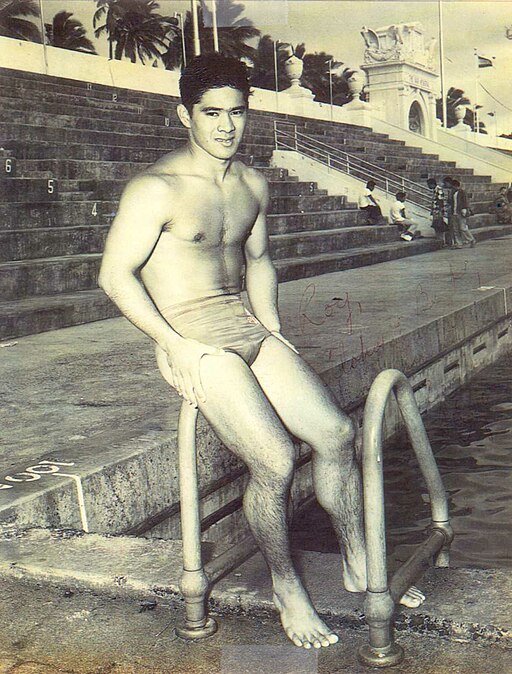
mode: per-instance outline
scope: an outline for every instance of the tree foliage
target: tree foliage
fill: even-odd
[[[447,128],[457,125],[457,121],[455,113],[455,108],[461,105],[466,107],[466,111],[463,122],[471,127],[474,132],[475,128],[474,111],[471,107],[471,100],[466,96],[464,90],[456,87],[450,87],[446,95],[447,123]],[[442,98],[436,99],[436,117],[441,120],[443,119]],[[485,123],[479,120],[478,126],[481,133],[487,133],[485,130]]]
[[[11,38],[41,43],[41,34],[38,26],[29,19],[22,17],[39,17],[40,13],[38,3],[34,0],[0,0],[0,35]]]
[[[153,0],[97,0],[97,9],[93,18],[93,23],[96,38],[106,33],[109,40],[109,57],[119,60],[126,55],[134,64],[138,57],[142,63],[151,58],[160,58],[168,48],[170,40],[174,40],[177,33],[174,18],[162,16],[157,12],[159,4]]]
[[[86,35],[86,30],[80,21],[72,18],[73,14],[65,11],[61,11],[54,16],[52,23],[45,24],[45,31],[47,43],[52,46],[70,50],[96,54],[93,44]]]

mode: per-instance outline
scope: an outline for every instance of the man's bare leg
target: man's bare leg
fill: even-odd
[[[287,635],[295,645],[306,648],[327,646],[338,641],[338,637],[326,626],[316,613],[292,563],[288,536],[287,509],[289,490],[293,475],[295,454],[293,443],[247,365],[237,355],[228,354],[220,356],[204,356],[201,360],[201,376],[207,402],[199,404],[201,411],[224,444],[245,462],[249,469],[250,479],[244,495],[244,511],[254,536],[271,570],[275,601],[281,615],[281,620]],[[157,357],[162,373],[167,379],[165,358]]]
[[[363,512],[361,478],[354,450],[352,425],[350,419],[341,411],[327,388],[303,360],[276,338],[268,338],[264,343],[252,368],[265,394],[288,430],[311,446],[313,451],[312,461],[314,487],[318,502],[329,514],[340,545],[344,586],[348,591],[355,592],[365,591],[367,586],[366,569],[366,554],[362,516]],[[401,603],[409,607],[419,606],[426,597],[416,588],[412,587],[402,596]]]

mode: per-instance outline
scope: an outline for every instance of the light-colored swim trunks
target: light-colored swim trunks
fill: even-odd
[[[161,313],[175,331],[183,337],[193,339],[208,345],[220,348],[238,354],[249,366],[253,363],[259,352],[262,343],[271,333],[246,309],[239,294],[230,294],[197,299],[173,305],[162,310]]]

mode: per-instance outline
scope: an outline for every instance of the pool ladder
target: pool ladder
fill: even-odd
[[[369,643],[360,648],[358,654],[362,663],[375,667],[385,667],[397,664],[403,659],[404,651],[392,638],[392,620],[396,603],[427,566],[432,556],[436,567],[447,567],[449,563],[449,547],[454,535],[449,523],[447,500],[440,476],[411,387],[406,377],[399,370],[389,369],[380,373],[371,386],[365,406],[363,424],[363,478],[368,586],[365,602],[365,613],[369,628]],[[429,492],[432,514],[432,524],[428,538],[399,569],[388,584],[386,556],[382,452],[382,428],[386,403],[393,390]],[[183,550],[183,573],[180,585],[185,603],[185,623],[175,630],[179,637],[186,639],[199,639],[213,635],[217,630],[216,620],[208,616],[206,605],[209,579],[202,562],[201,552],[199,498],[197,474],[196,435],[197,409],[185,401],[182,405],[179,422],[178,433],[181,516]]]
[[[366,401],[363,419],[363,477],[365,532],[367,552],[367,592],[365,602],[365,614],[369,627],[369,642],[358,650],[359,659],[365,664],[374,667],[386,667],[398,664],[404,657],[403,648],[394,642],[392,634],[392,619],[396,604],[404,593],[428,567],[432,557],[436,567],[449,567],[449,547],[453,539],[453,532],[449,523],[447,499],[441,479],[411,386],[404,374],[395,369],[389,369],[380,373],[373,382]],[[428,538],[396,572],[388,584],[386,553],[382,447],[382,429],[386,404],[392,392],[394,393],[429,493],[431,506],[432,520]]]

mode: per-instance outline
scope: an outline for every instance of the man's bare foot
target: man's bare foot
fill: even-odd
[[[290,583],[279,583],[279,587],[274,588],[273,600],[280,614],[281,622],[288,637],[295,645],[306,649],[326,647],[338,642],[338,636],[328,628],[315,611],[305,591],[298,581],[294,581]]]
[[[416,586],[411,586],[404,594],[399,601],[400,604],[410,608],[415,608],[421,605],[425,600],[425,596]]]

